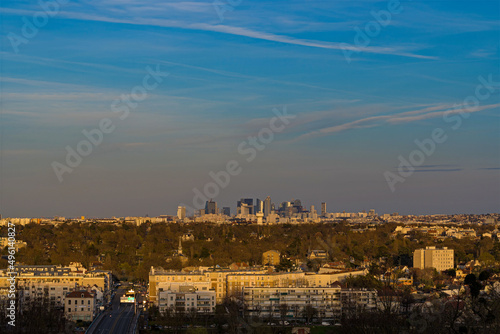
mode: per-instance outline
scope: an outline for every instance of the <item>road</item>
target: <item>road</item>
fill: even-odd
[[[111,309],[107,311],[103,320],[99,324],[92,332],[94,334],[123,334],[127,333],[134,317],[134,304],[120,304],[120,297],[125,293],[126,289],[119,289],[113,299]]]

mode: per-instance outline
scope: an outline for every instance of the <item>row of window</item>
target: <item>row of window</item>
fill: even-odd
[[[68,305],[71,305],[72,301],[71,299],[68,299]],[[74,300],[74,304],[76,305],[78,304],[78,300]],[[82,298],[81,302],[81,305],[84,305],[84,300]],[[91,301],[89,298],[88,300],[88,305],[92,304],[91,303]]]
[[[67,311],[69,313],[71,313],[72,312],[72,308],[68,308]],[[90,307],[91,306],[87,307],[87,311],[89,312],[91,311]],[[78,312],[77,308],[75,306],[74,311],[74,312]],[[85,311],[84,308],[81,308],[80,312]]]

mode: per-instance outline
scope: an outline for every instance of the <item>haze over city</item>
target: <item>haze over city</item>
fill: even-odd
[[[175,214],[179,204],[193,206],[194,189],[201,190],[214,179],[209,174],[227,170],[229,161],[237,161],[239,170],[213,198],[222,206],[235,207],[239,198],[271,198],[277,203],[299,198],[306,207],[327,201],[330,212],[375,210],[379,213],[422,214],[486,213],[498,212],[500,200],[499,2],[495,1],[388,1],[242,1],[226,8],[211,2],[131,1],[69,1],[34,32],[23,35],[24,24],[42,10],[37,2],[3,0],[0,9],[2,23],[0,133],[0,213],[5,217],[91,216],[98,217]],[[74,167],[67,164],[68,147],[75,152],[79,148],[91,153],[74,159]],[[276,120],[274,130],[270,120],[285,113],[291,116],[286,122]],[[89,137],[97,142],[89,148],[80,143]],[[402,169],[400,157],[410,162],[410,171]]]
[[[435,0],[289,0],[285,1],[241,0],[3,0],[0,9],[0,333],[45,334],[247,333],[314,334],[388,333],[426,334],[500,332],[500,4],[498,0],[467,1]]]

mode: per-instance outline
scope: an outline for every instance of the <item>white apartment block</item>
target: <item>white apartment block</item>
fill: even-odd
[[[280,318],[284,312],[287,318],[293,318],[302,317],[303,312],[307,305],[310,305],[318,310],[318,314],[325,318],[339,318],[341,314],[340,287],[303,288],[277,287],[245,287],[243,290],[243,301],[245,305],[245,312],[249,315],[265,318],[269,317]]]
[[[342,289],[340,296],[341,296],[342,312],[345,313],[360,311],[362,312],[366,310],[373,310],[379,306],[378,298],[378,294],[376,290],[362,289]]]
[[[439,249],[434,246],[429,246],[424,249],[418,249],[414,251],[413,256],[413,267],[420,269],[430,268],[434,268],[438,271],[443,271],[449,269],[454,268],[454,250],[446,247]]]
[[[194,311],[198,313],[211,314],[215,312],[216,298],[216,294],[214,290],[196,290],[195,286],[183,285],[177,285],[176,287],[172,286],[173,290],[162,290],[158,291],[158,304],[160,312],[164,312],[168,309],[174,312],[189,312]]]
[[[270,317],[275,318],[281,318],[283,313],[288,318],[301,318],[305,309],[308,305],[316,309],[320,318],[339,319],[343,312],[354,309],[375,309],[377,306],[377,292],[374,290],[362,290],[342,289],[338,286],[334,286],[320,287],[247,287],[243,288],[243,301],[245,305],[245,311],[249,315],[264,318]]]

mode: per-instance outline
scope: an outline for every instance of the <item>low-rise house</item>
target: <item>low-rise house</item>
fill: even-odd
[[[66,295],[64,309],[66,318],[73,321],[77,321],[80,320],[86,322],[92,322],[96,313],[96,295],[92,293],[85,290],[77,290],[72,292],[71,292]]]
[[[181,238],[181,240],[185,242],[188,241],[194,241],[195,239],[194,235],[191,233],[184,233]]]
[[[328,258],[328,252],[323,250],[312,250],[308,252],[307,256],[308,260],[316,260],[314,259],[321,260],[327,260]]]
[[[229,270],[237,270],[248,269],[250,267],[247,263],[243,262],[235,262],[230,265],[229,266]]]

